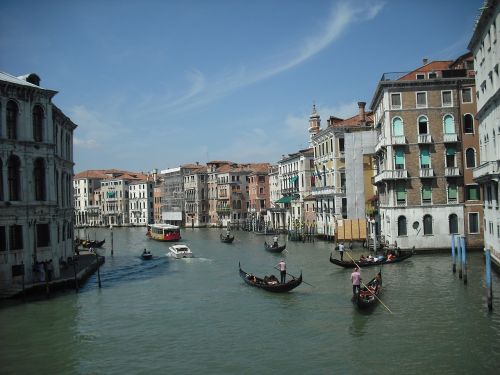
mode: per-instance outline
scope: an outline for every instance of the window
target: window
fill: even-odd
[[[19,225],[13,225],[9,227],[9,238],[10,250],[19,250],[23,249],[23,238],[22,231],[23,227]]]
[[[479,233],[479,213],[469,213],[469,218],[468,222],[469,226],[469,233],[471,234],[475,234]]]
[[[398,236],[406,236],[407,234],[407,220],[405,216],[399,216],[398,219]]]
[[[445,115],[443,120],[444,124],[444,133],[447,134],[455,134],[455,125],[453,116],[449,115]]]
[[[433,233],[433,227],[432,229],[433,224],[432,222],[433,220],[431,215],[425,215],[423,218],[424,235],[432,235]]]
[[[425,148],[421,150],[420,157],[420,168],[430,168],[430,156],[429,149]]]
[[[431,204],[432,202],[432,188],[430,184],[428,183],[422,185],[421,196],[422,194],[422,203],[425,204]]]
[[[466,151],[466,167],[469,168],[473,168],[476,166],[475,159],[475,153],[474,149],[470,148],[469,147]]]
[[[442,91],[442,106],[445,107],[450,107],[453,105],[452,98],[452,91],[448,91],[450,90],[446,91]]]
[[[427,93],[425,92],[417,92],[416,95],[416,107],[419,108],[423,108],[427,107]]]
[[[464,133],[468,134],[472,134],[474,133],[473,116],[470,114],[466,114],[463,116],[464,126]]]
[[[449,221],[449,234],[457,234],[459,233],[458,228],[458,218],[456,214],[451,214],[448,219]]]
[[[418,134],[420,135],[429,134],[428,127],[428,120],[426,116],[420,116],[418,119]]]
[[[406,188],[404,185],[400,185],[396,187],[396,200],[398,205],[405,205],[406,203]]]
[[[446,167],[455,167],[455,157],[456,151],[454,147],[447,147],[446,152]]]
[[[448,198],[448,202],[457,202],[458,194],[457,184],[452,183],[448,185],[448,189],[447,194]]]
[[[402,108],[401,103],[401,94],[399,93],[391,93],[391,109],[400,109]]]
[[[395,169],[403,169],[405,168],[404,161],[405,163],[404,150],[400,148],[395,150]]]
[[[416,79],[418,80],[422,80],[425,79],[425,74],[423,73],[417,73],[416,75]]]
[[[38,224],[36,225],[37,229],[37,247],[46,247],[50,245],[50,231],[49,224]]]
[[[8,178],[9,200],[12,201],[20,201],[20,180],[21,182],[20,175],[20,161],[18,157],[14,155],[9,157],[8,166]]]
[[[41,142],[43,139],[43,112],[42,108],[38,105],[36,105],[33,109],[32,119],[33,125],[33,138],[35,142]]]
[[[472,88],[463,88],[461,92],[462,94],[462,103],[472,103]]]
[[[7,114],[6,122],[7,128],[7,139],[11,139],[13,140],[17,139],[17,124],[18,108],[17,104],[13,101],[9,101],[6,108]]]
[[[45,185],[45,164],[43,158],[37,158],[34,164],[34,173],[33,171],[34,179],[35,201],[42,201],[46,200]]]
[[[345,151],[345,147],[344,138],[339,138],[338,143],[339,141],[339,152],[343,152]]]
[[[0,251],[5,251],[7,250],[6,237],[6,230],[5,226],[0,226]]]
[[[428,77],[429,79],[433,79],[437,78],[437,73],[435,72],[430,72],[429,74],[428,72]]]
[[[466,200],[479,200],[480,198],[480,190],[478,185],[466,185],[466,190],[465,188],[466,194]]]
[[[400,117],[396,117],[392,120],[393,126],[393,136],[402,136],[404,135],[404,131],[403,122],[401,118]]]

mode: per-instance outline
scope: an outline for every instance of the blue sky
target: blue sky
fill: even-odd
[[[41,1],[3,0],[0,5],[0,70],[16,76],[34,72],[42,78],[41,86],[58,91],[54,103],[78,125],[74,135],[75,172],[90,169],[118,168],[139,171],[168,168],[191,162],[205,163],[210,160],[232,160],[238,162],[277,162],[282,156],[308,146],[308,119],[313,103],[317,106],[324,127],[328,116],[348,117],[357,114],[357,101],[369,102],[383,72],[408,71],[420,66],[424,57],[430,60],[449,60],[465,53],[482,0],[353,0],[349,1],[249,0],[120,1],[92,0],[51,0]]]

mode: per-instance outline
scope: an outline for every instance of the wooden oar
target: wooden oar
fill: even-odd
[[[379,297],[375,294],[360,280],[360,283],[377,299],[392,315],[392,311],[381,301]],[[358,268],[360,271],[361,269],[361,267],[356,262],[350,255],[348,251],[346,251],[346,252],[349,257],[354,263]]]
[[[288,273],[287,271],[286,274],[294,278],[294,279],[298,279],[297,277],[293,275]],[[316,287],[313,285],[308,283],[303,280],[302,281],[302,282],[313,287]],[[275,266],[273,267],[281,272],[281,270]]]

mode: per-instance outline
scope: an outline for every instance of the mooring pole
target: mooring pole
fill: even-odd
[[[113,257],[114,252],[113,241],[113,228],[111,223],[110,227],[111,233],[111,254]]]
[[[462,271],[463,273],[462,266],[462,258],[461,243],[460,238],[461,237],[457,236],[457,259],[458,257],[457,262],[459,266],[459,279],[462,279]]]
[[[462,264],[463,274],[464,284],[467,284],[467,261],[466,252],[465,237],[463,236],[460,237],[462,252]]]
[[[453,273],[456,273],[456,268],[455,251],[455,236],[456,235],[452,234],[451,239],[451,244],[452,262],[452,269]]]
[[[75,292],[78,293],[78,283],[76,267],[78,265],[76,265],[78,257],[78,255],[74,256],[73,257],[73,267],[74,271],[75,287]]]
[[[486,278],[487,296],[487,300],[488,308],[491,312],[492,308],[492,302],[493,298],[492,293],[492,286],[491,265],[491,251],[486,249],[485,250],[486,272]]]
[[[98,283],[99,288],[101,288],[101,284],[100,271],[100,267],[99,256],[96,250],[95,254],[96,254],[97,267]]]

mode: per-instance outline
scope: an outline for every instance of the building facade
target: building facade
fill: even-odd
[[[0,71],[0,289],[14,287],[21,284],[20,274],[24,273],[24,280],[28,283],[39,281],[37,262],[52,260],[54,265],[54,278],[59,277],[59,259],[73,256],[73,243],[74,233],[72,187],[73,165],[73,135],[76,125],[59,109],[51,101],[57,92],[40,87],[40,79],[35,73],[20,77],[15,77]]]
[[[208,205],[208,180],[207,167],[196,164],[190,166],[190,172],[184,176],[185,211],[185,227],[205,227],[209,224]]]

